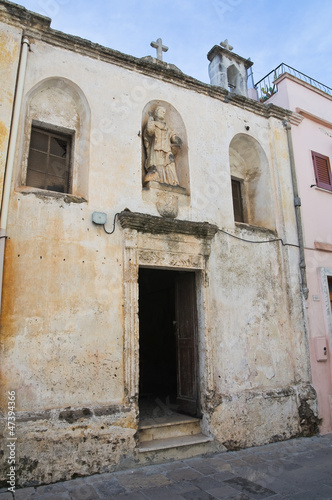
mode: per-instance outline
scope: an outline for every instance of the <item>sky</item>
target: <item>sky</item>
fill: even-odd
[[[51,28],[75,35],[139,58],[149,55],[156,56],[156,51],[149,45],[159,37],[169,49],[163,56],[166,62],[174,64],[183,72],[201,81],[209,83],[207,54],[212,47],[227,39],[234,48],[234,52],[245,58],[249,58],[254,62],[253,69],[255,83],[283,62],[332,88],[332,0],[326,0],[159,0],[15,0],[21,5],[34,12],[47,16],[52,19]]]

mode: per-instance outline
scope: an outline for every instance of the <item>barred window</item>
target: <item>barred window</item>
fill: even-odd
[[[70,162],[72,139],[71,135],[67,135],[35,127],[32,127],[27,171],[26,185],[41,189],[65,193],[69,193],[71,176],[70,167]]]

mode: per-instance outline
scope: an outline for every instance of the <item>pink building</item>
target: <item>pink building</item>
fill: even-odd
[[[332,343],[332,193],[332,175],[331,171],[332,155],[332,89],[283,64],[282,64],[256,85],[261,101],[274,104],[288,109],[294,112],[290,125],[289,139],[293,146],[297,184],[294,189],[295,205],[302,205],[299,209],[302,220],[303,242],[303,253],[306,266],[302,281],[307,319],[309,346],[313,385],[317,391],[321,433],[332,433],[332,365],[331,361]]]

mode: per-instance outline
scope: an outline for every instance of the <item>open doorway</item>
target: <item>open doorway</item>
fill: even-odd
[[[194,416],[199,416],[197,372],[198,373],[197,339],[197,321],[195,273],[147,268],[140,268],[139,274],[139,404],[141,417],[153,417],[171,412],[183,413]]]

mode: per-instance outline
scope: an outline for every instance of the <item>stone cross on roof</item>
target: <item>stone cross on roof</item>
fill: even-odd
[[[150,45],[157,50],[157,59],[162,61],[163,59],[162,51],[167,52],[169,48],[163,45],[162,44],[162,39],[160,38],[158,38],[156,42],[151,42],[151,44]]]
[[[230,51],[234,50],[233,49],[233,46],[229,45],[228,39],[225,39],[224,42],[220,42],[220,45],[224,48]]]

